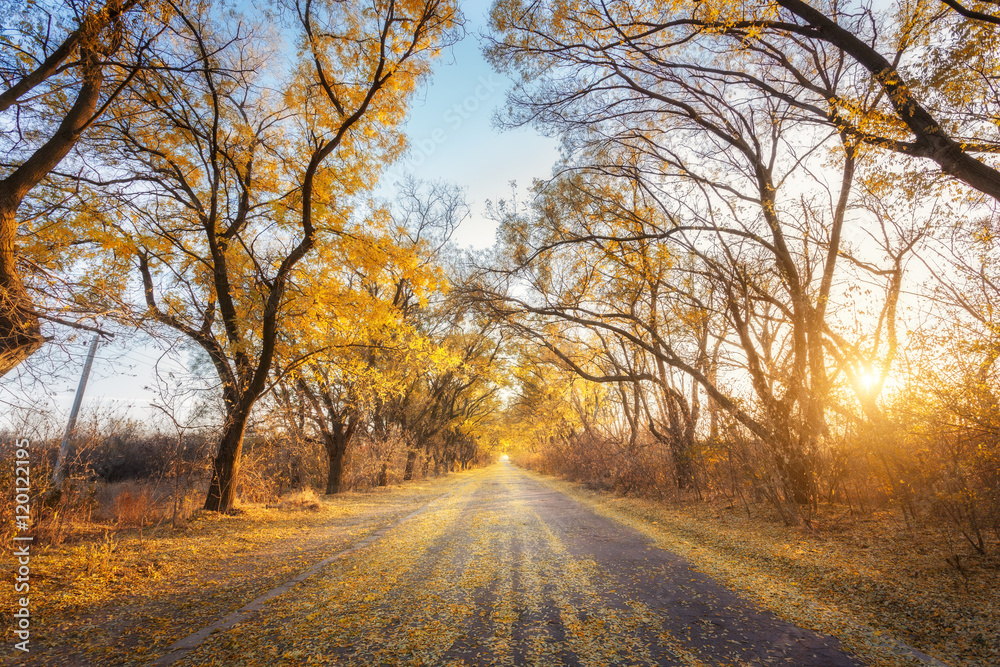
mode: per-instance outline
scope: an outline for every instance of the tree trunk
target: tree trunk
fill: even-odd
[[[812,477],[809,465],[804,455],[800,453],[795,453],[789,456],[787,460],[783,460],[783,467],[782,471],[788,494],[796,504],[803,505],[810,503],[812,492]]]
[[[334,494],[339,493],[342,489],[343,463],[347,447],[347,439],[342,434],[328,433],[324,433],[324,442],[327,451],[329,468],[325,494]]]
[[[245,429],[249,418],[249,409],[242,414],[230,415],[227,420],[217,454],[213,462],[213,474],[204,508],[205,510],[227,513],[233,510]]]
[[[387,463],[383,463],[379,474],[377,482],[377,486],[382,487],[387,486],[388,479],[387,470]]]
[[[809,455],[798,442],[789,439],[784,442],[779,442],[777,446],[777,464],[781,479],[784,486],[786,498],[798,505],[804,505],[809,503],[813,493],[813,468]]]
[[[28,192],[59,164],[76,143],[96,109],[103,80],[100,59],[92,50],[81,48],[81,59],[84,75],[83,83],[72,106],[53,135],[0,183],[0,378],[14,368],[38,349],[44,342],[40,329],[39,319],[18,270],[16,246],[17,229],[16,212]]]
[[[403,480],[408,481],[412,479],[414,467],[417,456],[417,452],[412,449],[408,451],[404,472]]]
[[[0,202],[0,378],[40,348],[44,342],[41,332],[39,320],[24,285],[16,264],[16,243],[17,227],[15,217],[16,205],[10,205],[6,202]]]
[[[693,463],[689,451],[685,444],[672,439],[670,443],[670,447],[674,465],[675,480],[679,490],[686,490],[691,488],[694,480]]]

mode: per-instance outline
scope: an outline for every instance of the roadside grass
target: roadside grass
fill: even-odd
[[[598,513],[635,528],[665,549],[686,557],[696,569],[711,576],[794,624],[838,637],[845,646],[872,665],[886,666],[927,664],[906,654],[906,645],[955,667],[1000,666],[1000,560],[997,556],[969,559],[961,572],[947,563],[950,552],[937,534],[909,531],[889,513],[847,523],[834,521],[835,508],[827,508],[819,523],[825,527],[813,532],[783,525],[763,508],[743,508],[723,501],[677,504],[594,491],[568,481],[528,471],[530,475],[592,508]]]
[[[326,497],[301,492],[274,505],[244,504],[234,516],[197,510],[185,526],[174,528],[168,520],[154,527],[136,528],[108,525],[104,530],[77,541],[56,546],[35,546],[31,551],[31,652],[26,655],[4,650],[0,665],[147,665],[169,645],[243,605],[312,565],[454,488],[468,478],[469,473],[454,473],[442,478],[430,478],[393,486]],[[8,549],[4,551],[0,566],[7,573],[15,568]],[[8,595],[7,609],[13,603]]]

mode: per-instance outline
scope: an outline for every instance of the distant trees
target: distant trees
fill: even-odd
[[[433,462],[433,473],[452,470],[457,461],[464,470],[472,460],[477,448],[473,439],[479,427],[492,421],[500,406],[499,391],[506,384],[503,378],[506,369],[502,359],[506,341],[492,320],[479,318],[466,319],[464,312],[451,310],[437,344],[450,356],[451,364],[437,367],[427,367],[416,377],[395,407],[400,425],[409,437],[408,473],[412,475],[412,466],[422,449],[426,466]]]
[[[453,287],[465,282],[452,256],[447,263],[448,287],[415,312],[411,321],[421,343],[416,363],[407,363],[397,355],[394,361],[399,380],[398,391],[382,396],[374,403],[370,422],[371,436],[382,439],[394,436],[401,438],[407,450],[403,479],[408,481],[416,474],[428,472],[432,463],[434,474],[451,472],[457,463],[463,469],[490,450],[489,443],[479,444],[478,439],[490,436],[498,422],[501,405],[500,392],[507,383],[506,376],[509,369],[505,361],[507,343],[495,320],[470,311],[460,293],[452,292]],[[422,458],[422,470],[416,466]]]
[[[363,435],[389,440],[400,416],[388,414],[424,369],[452,368],[455,363],[427,323],[432,302],[443,299],[448,286],[444,260],[451,234],[468,213],[462,193],[455,188],[410,180],[400,184],[396,202],[370,216],[364,226],[325,245],[306,263],[302,278],[293,289],[295,304],[290,311],[290,325],[281,338],[277,381],[281,409],[295,430],[307,437],[318,434],[328,458],[327,494],[341,491],[345,457],[356,436]]]

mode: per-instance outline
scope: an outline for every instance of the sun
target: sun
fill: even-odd
[[[871,370],[865,370],[858,374],[858,381],[861,387],[867,391],[869,391],[876,388],[880,379],[879,374]]]

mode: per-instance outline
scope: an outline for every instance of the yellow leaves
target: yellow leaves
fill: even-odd
[[[420,322],[413,317],[413,309],[444,293],[448,286],[442,268],[427,255],[432,249],[424,243],[413,243],[385,208],[375,208],[362,220],[343,226],[337,234],[326,238],[313,255],[300,265],[295,278],[297,293],[288,327],[297,334],[286,338],[279,353],[286,359],[309,358],[310,362],[299,372],[306,382],[329,386],[330,391],[359,406],[400,396],[416,374],[457,367],[462,358],[420,330]]]
[[[429,71],[430,61],[450,36],[459,19],[457,8],[450,2],[437,3],[424,0],[407,0],[395,3],[353,1],[312,3],[303,17],[311,29],[302,33],[302,63],[295,81],[287,95],[290,102],[304,104],[316,120],[318,129],[335,135],[345,129],[349,130],[348,141],[366,140],[375,151],[383,147],[378,140],[387,129],[396,128],[405,116],[406,101],[422,77]]]
[[[403,517],[466,479],[466,475],[451,475],[445,479],[417,482],[381,493],[346,493],[323,503],[317,512],[265,508],[259,505],[245,506],[239,516],[217,516],[201,512],[181,531],[167,525],[99,534],[80,542],[47,548],[37,563],[38,579],[33,578],[33,611],[53,632],[32,637],[32,655],[37,664],[55,664],[70,659],[82,664],[103,665],[120,664],[125,641],[132,659],[147,665],[178,640],[218,620],[333,553],[341,551],[391,520]],[[278,652],[268,653],[274,642],[264,642],[257,652],[246,648],[259,637],[241,633],[238,641],[224,640],[231,650],[242,651],[242,664],[260,658],[262,665],[273,665]],[[325,606],[313,606],[300,622],[328,624],[332,621]],[[232,664],[222,656],[211,655],[197,664]],[[284,645],[282,652],[304,653],[301,647]],[[383,578],[391,586],[395,571]],[[236,630],[245,633],[248,625],[240,624]]]

